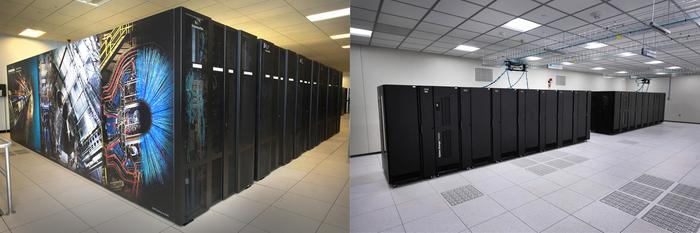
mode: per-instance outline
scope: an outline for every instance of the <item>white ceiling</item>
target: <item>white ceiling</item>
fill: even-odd
[[[611,75],[622,70],[634,73],[655,73],[666,67],[676,65],[690,70],[700,66],[700,25],[692,20],[667,26],[673,32],[666,37],[647,26],[652,16],[652,0],[459,0],[351,0],[351,26],[374,31],[371,38],[352,36],[352,44],[358,44],[481,59],[486,63],[499,57],[514,58],[535,55],[544,59],[530,64],[539,65],[569,61],[576,62],[571,66],[565,66],[565,69]],[[656,22],[662,24],[688,18],[700,17],[700,0],[656,0],[655,11]],[[621,57],[614,55],[626,51],[639,54],[642,45],[657,47],[658,57],[665,64],[651,65],[642,63],[653,59],[641,56]],[[499,27],[517,16],[543,25],[523,33]],[[611,45],[602,49],[593,50],[585,49],[579,43],[595,40]],[[475,52],[464,52],[453,49],[461,43],[482,48]],[[595,71],[590,69],[597,66],[606,67],[604,71]],[[545,47],[562,53],[542,52]],[[647,33],[626,33],[633,30],[640,30]],[[693,15],[696,10],[699,15]]]
[[[339,70],[347,72],[349,68],[349,51],[340,47],[350,43],[349,39],[333,40],[328,37],[332,35],[348,33],[350,21],[349,17],[342,17],[323,21],[311,22],[304,17],[307,15],[345,8],[349,6],[348,0],[173,0],[111,0],[98,7],[94,7],[72,0],[0,0],[0,33],[14,35],[27,28],[39,29],[48,32],[39,39],[62,41],[68,39],[79,39],[179,6],[183,6],[203,14],[231,27],[249,32],[282,47],[287,48]]]

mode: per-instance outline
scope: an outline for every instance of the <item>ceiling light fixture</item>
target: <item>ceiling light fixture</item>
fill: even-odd
[[[28,28],[19,33],[20,36],[35,38],[42,36],[45,32],[40,30],[32,29]]]
[[[473,52],[479,50],[480,48],[467,45],[459,45],[454,49],[457,50],[469,52]]]
[[[609,45],[603,43],[597,42],[590,42],[585,44],[584,48],[589,49],[595,49],[605,47]]]
[[[652,61],[644,62],[644,64],[650,64],[652,65],[665,63],[663,61],[655,60]]]
[[[111,1],[109,0],[75,0],[78,2],[93,6],[93,7],[97,7],[105,3]]]
[[[340,39],[348,38],[350,37],[350,33],[345,33],[347,34],[339,34],[330,36],[330,38],[335,40]]]
[[[665,75],[668,73],[661,72],[657,72],[656,75]]]
[[[351,26],[350,30],[350,34],[352,35],[364,37],[371,37],[372,35],[372,31],[363,29],[356,28],[352,28]]]
[[[572,65],[575,63],[569,62],[561,62],[562,65]]]
[[[629,52],[622,52],[624,53],[620,53],[616,55],[623,57],[627,57],[636,55],[635,53]]]
[[[520,18],[516,18],[512,20],[501,26],[502,27],[513,30],[521,32],[525,32],[541,26],[540,24],[527,20]]]
[[[350,45],[349,45],[340,46],[344,49],[349,49],[350,47]]]
[[[590,69],[594,70],[605,70],[605,68],[603,67],[595,67]]]
[[[671,67],[667,67],[666,69],[670,69],[673,70],[677,69],[681,69],[681,67],[677,66],[669,66]]]
[[[535,61],[543,59],[541,57],[533,56],[529,56],[525,58],[526,60],[531,61]]]
[[[626,71],[618,71],[614,73],[621,74],[625,74],[629,72]]]
[[[350,15],[350,8],[345,8],[343,9],[342,9],[331,11],[315,14],[306,16],[307,18],[308,19],[312,22],[320,21],[334,18],[346,16]]]

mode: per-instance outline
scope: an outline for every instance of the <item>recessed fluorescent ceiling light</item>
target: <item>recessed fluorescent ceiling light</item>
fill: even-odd
[[[603,70],[606,68],[600,67],[596,67],[592,68],[592,70]]]
[[[663,61],[655,60],[653,61],[643,62],[646,64],[652,64],[652,65],[656,64],[660,64],[664,63]]]
[[[637,54],[630,52],[624,52],[619,54],[618,55],[618,56],[625,57],[633,56]]]
[[[366,37],[371,37],[372,33],[372,31],[363,29],[356,28],[352,28],[351,26],[350,30],[350,34],[352,35]]]
[[[476,47],[465,45],[460,45],[456,47],[455,50],[465,51],[469,52],[473,52],[478,50],[481,49]]]
[[[350,8],[345,8],[343,9],[342,9],[315,14],[306,16],[311,22],[313,22],[330,19],[350,15]]]
[[[567,62],[561,62],[562,65],[572,65],[575,63]]]
[[[589,49],[595,49],[605,47],[608,45],[603,43],[597,42],[590,42],[585,44],[584,48]]]
[[[330,38],[335,40],[336,39],[340,39],[349,38],[350,36],[350,34],[348,33],[344,34],[339,34],[330,36]]]
[[[76,0],[79,2],[90,5],[96,7],[101,5],[111,0]]]
[[[655,74],[659,75],[663,75],[668,74],[663,72],[659,72]]]
[[[533,56],[529,56],[525,58],[526,60],[531,61],[535,61],[543,59],[540,57]]]
[[[621,74],[625,74],[629,72],[626,71],[618,71],[614,73]]]
[[[523,32],[525,32],[541,26],[540,24],[520,18],[516,18],[512,20],[501,26],[502,27],[513,30]]]
[[[27,28],[18,34],[21,36],[29,37],[33,38],[36,38],[46,33],[44,31]]]
[[[349,45],[340,46],[344,49],[346,49],[350,48],[350,45]]]
[[[676,69],[681,69],[681,67],[677,66],[671,66],[666,68],[667,69],[673,69],[671,70]]]

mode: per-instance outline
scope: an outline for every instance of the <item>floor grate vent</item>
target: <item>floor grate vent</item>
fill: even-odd
[[[443,192],[441,194],[446,201],[452,206],[454,206],[476,198],[484,195],[472,185],[467,185]]]
[[[627,184],[620,188],[620,190],[625,192],[626,193],[630,194],[648,201],[652,201],[654,200],[664,192],[661,190],[644,185],[640,184],[636,182],[631,182]]]
[[[634,145],[638,144],[638,142],[629,140],[621,140],[618,142],[629,145]]]
[[[532,156],[529,158],[538,162],[543,162],[548,161],[554,159],[554,158],[546,154],[541,154],[533,156]]]
[[[564,157],[563,159],[570,161],[574,163],[579,163],[584,162],[590,159],[587,158],[582,156],[575,155],[571,155],[571,156]]]
[[[663,206],[680,212],[696,218],[700,218],[700,202],[680,196],[673,194],[668,194],[658,203]]]
[[[556,158],[560,158],[564,157],[568,155],[570,155],[570,154],[565,152],[559,151],[550,151],[546,153],[546,154]]]
[[[546,164],[551,166],[554,167],[561,169],[574,165],[574,164],[565,160],[560,159],[556,159],[548,162]]]
[[[690,198],[700,201],[700,188],[698,188],[691,186],[683,184],[678,184],[671,192]]]
[[[649,203],[638,198],[623,193],[618,191],[614,191],[600,200],[603,203],[618,209],[633,216],[635,216],[641,212]]]
[[[697,232],[700,226],[700,221],[684,215],[659,206],[655,206],[643,216],[642,219],[648,222],[657,226],[675,233]]]
[[[538,165],[533,166],[526,169],[527,170],[538,175],[543,176],[551,173],[556,171],[556,169],[542,164],[538,164]]]
[[[643,175],[635,179],[634,181],[641,183],[664,190],[665,190],[670,187],[673,183],[672,181],[657,177],[645,174],[643,174]]]
[[[538,163],[530,159],[526,158],[521,158],[523,159],[518,159],[511,162],[513,164],[522,168],[528,167],[534,165]]]

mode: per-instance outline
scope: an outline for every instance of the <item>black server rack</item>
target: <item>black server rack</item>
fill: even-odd
[[[470,106],[471,110],[470,114],[471,126],[471,161],[473,165],[481,165],[493,162],[494,161],[492,153],[492,135],[491,94],[489,89],[481,88],[470,88]]]
[[[253,35],[240,30],[239,45],[239,52],[238,56],[239,70],[234,70],[238,75],[237,83],[236,126],[236,151],[237,159],[236,183],[235,192],[239,192],[244,189],[252,185],[255,179],[257,127],[257,106],[258,86],[260,75],[258,68],[258,59],[259,55],[257,38]]]
[[[469,169],[472,165],[472,129],[471,110],[472,112],[471,103],[471,88],[460,88],[459,100],[460,104],[459,112],[460,118],[459,122],[460,126],[460,149],[462,165],[462,169]]]
[[[499,161],[510,158],[517,157],[518,153],[518,110],[517,91],[514,89],[492,89],[491,92],[492,99],[491,100],[491,107],[493,123],[492,124],[492,136],[493,156],[494,160]]]
[[[590,111],[591,107],[590,103],[591,99],[591,92],[587,91],[574,91],[574,130],[574,143],[587,140],[590,138]]]
[[[636,120],[637,110],[636,112],[637,106],[637,97],[636,99],[637,93],[635,92],[628,92],[628,106],[627,110],[628,114],[627,126],[626,130],[631,130],[637,128],[636,125]]]
[[[222,70],[224,71],[224,121],[223,150],[224,164],[223,175],[223,196],[227,197],[237,192],[237,180],[239,169],[239,164],[236,152],[236,129],[237,113],[236,108],[238,89],[239,65],[238,60],[239,42],[240,32],[227,26],[224,33],[225,40],[225,64]]]
[[[420,160],[421,164],[420,168],[421,173],[416,173],[409,178],[411,179],[428,178],[436,175],[436,171],[437,145],[435,137],[436,133],[435,122],[435,115],[433,109],[433,93],[434,91],[432,87],[409,87],[414,89],[411,95],[406,94],[404,97],[412,99],[416,99],[418,106],[417,110],[418,120],[418,127],[419,133],[418,137],[419,143]],[[395,100],[384,104],[395,104]],[[413,101],[409,100],[406,104],[413,104]],[[392,116],[389,120],[394,119]],[[407,92],[410,89],[406,89]],[[418,95],[415,97],[412,95]]]
[[[656,124],[657,120],[658,104],[659,106],[658,99],[658,94],[656,93],[649,93],[650,97],[649,95],[650,109],[648,119],[649,125],[653,125]]]
[[[436,162],[436,172],[441,173],[456,170],[461,168],[459,140],[459,89],[456,87],[434,87],[432,96],[421,94],[421,111],[431,111],[433,115],[435,135],[434,135],[437,153],[435,158]],[[429,105],[425,107],[423,97],[428,97],[433,102]],[[420,87],[423,89],[426,87]]]
[[[574,106],[573,91],[564,90],[566,91],[558,91],[558,108],[557,115],[558,113],[557,128],[557,143],[558,147],[573,144],[573,132],[574,118],[573,114]]]
[[[658,98],[662,99],[660,101],[660,107],[658,112],[659,116],[659,123],[663,122],[665,118],[665,112],[666,94],[664,93],[659,93],[660,97]]]
[[[331,137],[337,133],[339,129],[338,128],[340,112],[340,95],[339,89],[340,73],[334,69],[330,69],[329,90],[329,113],[327,117],[328,131],[327,139]]]
[[[636,104],[635,109],[635,128],[639,128],[643,127],[643,123],[642,118],[644,108],[643,93],[637,92],[635,95],[636,100],[635,101]]]
[[[283,143],[284,147],[284,158],[283,163],[285,164],[296,158],[295,147],[296,124],[297,108],[298,105],[296,104],[298,81],[297,66],[298,62],[296,53],[289,50],[287,52],[286,67],[285,92],[284,97],[285,95],[284,122],[284,139]]]
[[[318,134],[318,142],[324,141],[327,137],[327,130],[326,117],[328,113],[328,78],[329,70],[326,66],[321,64],[319,69],[318,94],[319,92],[318,101],[317,124]]]
[[[318,83],[319,77],[320,64],[313,60],[310,79],[311,91],[310,105],[311,109],[310,108],[309,127],[309,138],[308,149],[312,148],[319,144],[319,129],[317,124],[319,112],[319,87]]]
[[[539,132],[540,142],[540,150],[547,150],[552,149],[557,147],[558,119],[558,100],[557,91],[553,90],[539,90],[540,98],[540,128]]]
[[[627,92],[618,92],[619,94],[619,103],[616,104],[620,106],[619,107],[617,111],[619,112],[619,117],[614,119],[619,119],[617,121],[619,125],[618,130],[627,130],[629,126],[628,127],[629,115],[629,93]]]
[[[279,131],[277,113],[278,115],[278,95],[279,95],[277,82],[272,77],[278,75],[278,66],[279,52],[278,48],[269,42],[263,40],[259,40],[259,71],[260,77],[258,85],[258,120],[257,133],[256,175],[255,179],[260,180],[269,174],[273,168],[280,147],[278,139]]]
[[[412,86],[404,86],[384,85],[378,87],[378,95],[380,122],[381,143],[382,155],[382,163],[386,178],[390,184],[395,185],[420,179],[432,176],[431,169],[427,167],[430,163],[430,159],[425,158],[422,148],[430,147],[430,145],[425,145],[421,139],[421,133],[426,133],[422,129],[420,116],[424,115],[419,111],[419,100],[416,87]],[[426,130],[431,130],[433,127],[425,127]],[[422,118],[428,122],[432,122],[428,119]],[[432,112],[428,115],[432,116]]]
[[[649,93],[640,93],[642,96],[642,108],[641,115],[642,113],[641,120],[641,126],[644,127],[648,126],[649,121],[649,117],[648,119],[650,108]]]
[[[539,91],[535,90],[518,90],[518,113],[519,111],[518,120],[518,150],[520,155],[525,155],[534,153],[540,150],[539,142],[540,136],[539,137],[540,121],[539,116],[540,110]]]
[[[204,66],[204,69],[209,69],[210,78],[206,81],[207,85],[206,92],[208,93],[205,101],[206,115],[206,126],[207,158],[211,160],[209,176],[209,181],[212,189],[209,198],[209,206],[223,199],[223,174],[224,160],[223,156],[224,132],[223,130],[225,122],[224,115],[224,110],[225,88],[225,71],[224,73],[226,51],[225,48],[225,26],[210,20],[208,31],[207,54],[208,64]]]
[[[310,99],[311,86],[310,82],[311,70],[311,61],[299,54],[297,63],[298,73],[297,106],[296,124],[295,147],[294,151],[297,156],[307,150],[309,142],[309,137]]]
[[[277,152],[273,157],[271,166],[273,170],[284,164],[285,150],[284,140],[285,134],[285,124],[286,120],[284,116],[286,100],[285,92],[286,86],[285,80],[286,76],[287,58],[287,50],[283,48],[278,47],[277,73],[273,76],[273,80],[276,90],[275,95],[277,99],[275,112],[276,118],[275,120],[276,126],[277,147]]]
[[[623,111],[625,107],[623,96],[624,92],[615,92],[612,91],[608,92],[595,92],[592,96],[592,110],[593,108],[591,123],[591,130],[598,132],[610,134],[619,132],[624,130],[622,122],[626,120],[626,116],[624,116]]]

